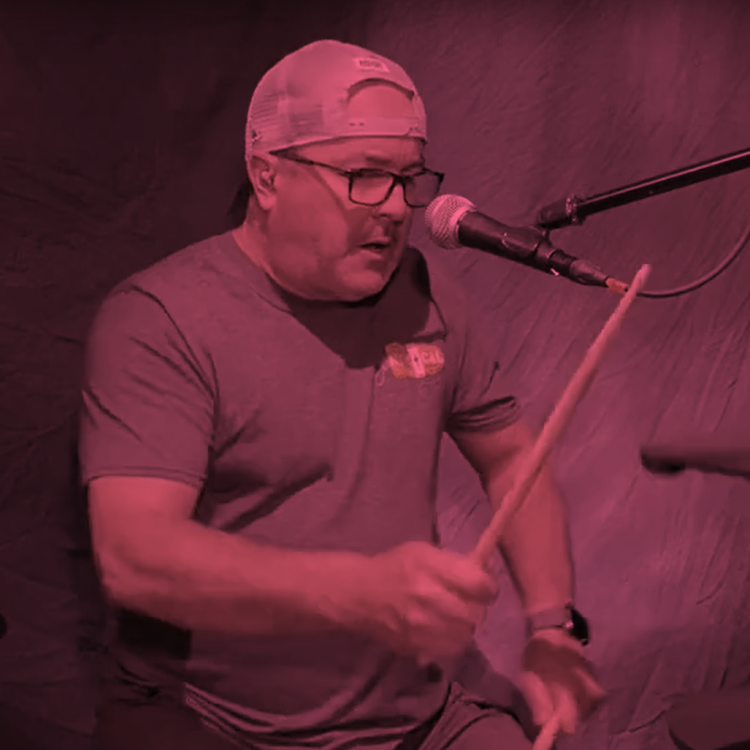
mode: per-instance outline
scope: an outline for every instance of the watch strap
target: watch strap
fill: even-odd
[[[527,623],[528,631],[532,634],[540,630],[553,628],[570,629],[572,622],[572,605],[568,604],[560,607],[550,608],[533,614],[527,617]]]
[[[527,637],[531,637],[536,632],[546,629],[561,629],[577,640],[583,645],[587,645],[590,641],[590,631],[588,621],[575,608],[571,602],[564,606],[544,610],[527,617]]]

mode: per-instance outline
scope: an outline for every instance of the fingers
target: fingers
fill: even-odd
[[[487,605],[495,601],[499,593],[499,587],[492,575],[469,559],[456,554],[456,559],[448,561],[448,566],[440,567],[437,572],[442,582],[449,590],[463,598]]]
[[[580,670],[580,678],[584,688],[580,691],[572,692],[556,682],[545,684],[534,672],[522,672],[520,678],[521,688],[532,712],[535,724],[541,727],[546,725],[556,716],[559,721],[561,731],[567,734],[575,733],[580,723],[585,720],[606,695],[602,687],[584,670]]]
[[[586,720],[606,695],[597,681],[592,666],[578,651],[574,643],[553,643],[550,636],[541,636],[530,639],[524,651],[523,662],[523,671],[535,673],[552,691],[552,700],[559,703],[559,696],[567,695],[573,703],[578,721]],[[563,722],[565,731],[574,723],[568,710],[566,721]],[[568,697],[562,702],[567,703]]]
[[[487,607],[498,596],[498,587],[493,577],[485,570],[465,556],[423,543],[404,544],[394,552],[380,558],[392,587],[398,595],[393,608],[396,615],[390,623],[390,642],[396,649],[400,645],[414,655],[421,667],[441,658],[452,658],[466,648],[487,615]]]
[[[555,712],[559,720],[561,730],[567,734],[572,734],[576,731],[580,718],[578,708],[575,699],[571,693],[560,686],[553,684],[550,689],[553,696],[553,701],[555,708]]]
[[[590,673],[586,670],[578,668],[578,672],[579,676],[585,687],[586,693],[591,699],[594,705],[598,705],[606,696],[606,692],[603,688]]]
[[[559,722],[559,729],[568,734],[573,734],[576,730],[579,718],[576,704],[570,693],[555,685],[548,687],[532,674],[526,678],[527,688],[524,692],[532,712],[535,724],[539,727],[547,727],[552,720]]]
[[[552,718],[554,711],[554,706],[552,697],[548,689],[539,677],[534,672],[522,672],[520,676],[521,689],[526,699],[533,716],[534,723],[538,726],[543,726]]]
[[[455,630],[458,637],[468,628],[474,628],[484,617],[488,605],[477,600],[463,588],[456,584],[448,586],[437,576],[421,578],[413,587],[410,612],[415,615],[410,620],[414,626],[428,627],[437,623]],[[472,632],[466,632],[465,636],[471,636]]]
[[[488,605],[497,599],[499,588],[493,575],[465,555],[425,544],[405,546],[407,563],[411,570],[411,574],[415,581],[421,581],[421,587],[431,583],[466,604]]]
[[[606,696],[606,691],[602,688],[588,670],[578,668],[577,672],[580,682],[578,683],[575,696],[578,704],[578,712],[579,720],[586,720],[596,709]]]
[[[576,730],[579,717],[575,701],[569,692],[554,684],[548,688],[534,673],[522,673],[521,678],[523,691],[533,715],[534,723],[539,727],[545,727],[555,718],[559,723],[559,728],[566,733],[573,734]]]
[[[555,714],[542,728],[534,741],[532,750],[550,750],[553,746],[558,733],[560,729],[559,719]]]

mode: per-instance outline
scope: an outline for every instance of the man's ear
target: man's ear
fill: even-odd
[[[262,210],[270,210],[276,198],[276,159],[272,155],[260,154],[254,154],[246,164],[248,175],[253,187],[255,197]]]

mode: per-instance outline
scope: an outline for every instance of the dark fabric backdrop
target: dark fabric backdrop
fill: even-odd
[[[530,223],[537,207],[570,194],[589,195],[750,145],[750,5],[740,0],[630,2],[583,0],[382,0],[376,3],[213,0],[201,3],[0,3],[0,606],[10,631],[0,643],[0,733],[22,747],[85,748],[92,725],[101,611],[88,545],[83,501],[76,487],[75,425],[84,336],[96,307],[114,283],[188,243],[227,228],[226,211],[242,173],[243,116],[261,73],[283,55],[306,42],[325,37],[362,44],[397,59],[412,74],[428,106],[431,165],[448,173],[444,191],[467,196],[482,210],[509,223]],[[590,617],[595,637],[590,651],[612,696],[595,718],[562,748],[668,748],[663,712],[683,695],[750,682],[750,488],[744,480],[691,472],[668,480],[643,471],[637,454],[641,443],[693,434],[730,435],[750,444],[750,260],[744,252],[726,273],[699,291],[673,300],[639,300],[552,459],[570,510],[580,606]],[[577,286],[472,250],[447,257],[468,289],[503,371],[539,427],[617,302],[608,292]],[[750,222],[750,173],[742,172],[594,216],[582,226],[553,233],[555,243],[629,281],[643,262],[652,264],[651,288],[680,285],[708,271],[728,252]],[[440,522],[446,544],[468,550],[490,517],[476,479],[450,442],[445,444],[440,479]],[[523,633],[518,602],[504,573],[504,592],[477,640],[487,660],[497,670],[514,678]],[[413,240],[428,252],[445,253],[430,245],[417,215]]]

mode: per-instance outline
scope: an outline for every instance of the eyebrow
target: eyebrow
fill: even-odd
[[[371,152],[364,153],[365,160],[368,165],[385,168],[391,166],[392,160],[389,158],[380,154]],[[425,162],[424,158],[420,158],[402,167],[401,171],[411,170],[412,169],[425,166]]]

